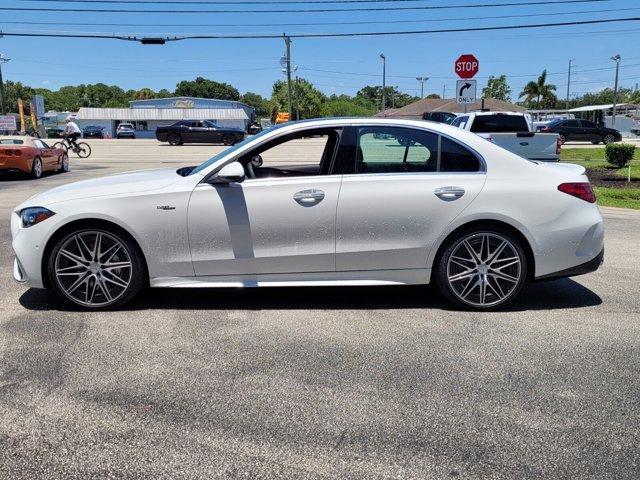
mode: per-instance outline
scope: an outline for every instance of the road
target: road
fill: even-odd
[[[603,208],[606,225],[606,263],[598,272],[582,277],[527,286],[523,296],[509,311],[494,313],[452,312],[431,289],[419,287],[340,288],[240,290],[152,290],[123,311],[91,313],[66,309],[45,291],[25,289],[11,281],[10,208],[34,193],[67,182],[123,170],[195,164],[219,148],[208,146],[165,147],[152,142],[95,142],[92,159],[72,162],[72,173],[46,176],[41,181],[0,179],[0,479],[171,478],[290,479],[352,478],[445,479],[639,479],[640,453],[638,445],[640,374],[640,214],[630,211]]]

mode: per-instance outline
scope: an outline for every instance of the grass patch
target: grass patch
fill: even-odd
[[[610,171],[612,175],[617,175],[626,179],[628,174],[628,167],[624,167],[619,169],[613,166],[606,161],[604,147],[600,148],[562,148],[560,159],[563,162],[578,164],[588,169],[606,169]],[[640,179],[640,148],[637,147],[634,154],[634,157],[631,163],[631,175],[632,179]]]
[[[601,187],[593,187],[597,197],[597,205],[625,208],[640,209],[640,189],[625,189]]]

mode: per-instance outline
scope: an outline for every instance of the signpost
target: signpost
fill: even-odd
[[[35,107],[35,113],[37,118],[40,119],[44,117],[45,116],[45,112],[44,99],[42,95],[34,95],[32,101]]]
[[[463,80],[458,80],[456,86],[456,96],[458,104],[464,104],[466,114],[467,105],[476,102],[477,86],[477,80],[470,80],[479,72],[479,62],[475,56],[471,54],[462,54],[454,63],[454,72]]]
[[[9,115],[0,115],[0,132],[3,131],[13,132],[17,130],[17,125],[15,116]]]

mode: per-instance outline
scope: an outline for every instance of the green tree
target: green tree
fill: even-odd
[[[260,95],[256,93],[251,92],[247,92],[240,97],[241,102],[254,108],[256,112],[256,117],[266,117],[270,116],[271,112],[269,101]]]
[[[297,106],[299,113],[300,119],[315,118],[320,116],[322,106],[326,99],[325,95],[314,87],[310,82],[305,79],[300,78],[292,84],[292,98],[294,117],[295,119],[295,107]],[[288,111],[288,93],[287,82],[279,80],[274,83],[272,97],[270,102],[271,112],[271,117],[274,118],[277,112],[284,112]]]
[[[158,91],[156,95],[156,98],[168,98],[173,96],[173,95],[169,90],[165,89],[162,89]]]
[[[432,93],[428,95],[425,97],[428,99],[441,99],[441,97],[440,95],[435,93]]]
[[[385,89],[385,108],[401,108],[420,99],[420,98],[401,92],[395,86],[387,86]],[[367,99],[375,105],[380,106],[382,101],[382,86],[364,86],[355,96]]]
[[[175,96],[185,96],[196,97],[237,101],[240,97],[239,91],[232,86],[226,83],[222,83],[200,77],[198,77],[193,81],[182,81],[176,85]]]
[[[376,108],[374,103],[361,97],[351,97],[347,95],[333,95],[328,98],[322,106],[321,112],[322,116],[331,117],[344,117],[367,116],[373,116],[376,112]]]
[[[487,85],[482,91],[483,98],[492,98],[508,102],[512,101],[511,100],[511,89],[507,83],[506,75],[502,75],[498,77],[490,76],[488,80]]]
[[[17,102],[20,97],[23,101],[24,99],[26,111],[28,111],[29,102],[35,93],[34,89],[19,82],[5,81],[4,87],[6,98],[6,105],[9,112],[18,112]]]
[[[519,98],[525,97],[525,102],[529,105],[531,105],[534,98],[536,99],[536,104],[539,109],[543,106],[541,100],[545,100],[545,105],[549,106],[555,103],[557,99],[555,95],[556,87],[555,85],[546,83],[547,75],[546,68],[536,81],[531,81],[526,85],[521,93],[520,92]]]
[[[156,98],[156,94],[152,89],[148,88],[143,88],[134,93],[134,100],[144,100]]]

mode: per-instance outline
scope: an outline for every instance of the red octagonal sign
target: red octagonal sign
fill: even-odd
[[[459,57],[455,62],[455,72],[460,78],[467,79],[473,78],[478,72],[479,68],[479,63],[477,59],[474,55],[470,54],[464,54]]]

